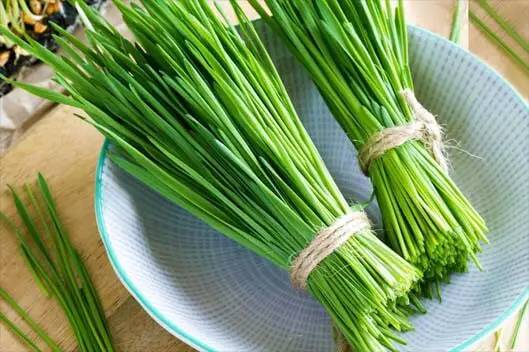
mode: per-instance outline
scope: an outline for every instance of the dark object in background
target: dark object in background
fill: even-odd
[[[25,64],[28,61],[29,57],[20,56],[17,61],[15,53],[11,51],[4,51],[4,47],[0,47],[0,51],[3,60],[0,60],[1,65],[0,66],[0,74],[7,77],[11,77],[21,69]],[[7,82],[1,79],[0,80],[0,97],[8,93],[13,87]]]
[[[77,23],[78,15],[76,9],[69,2],[62,0],[0,0],[0,5],[7,9],[15,2],[25,2],[29,11],[37,17],[44,17],[36,22],[35,17],[33,17],[22,11],[19,12],[19,18],[10,18],[10,13],[6,10],[9,26],[16,32],[23,31],[48,49],[55,51],[59,48],[53,37],[54,32],[50,23],[53,22],[63,28],[70,31],[74,29]],[[10,45],[0,38],[0,74],[4,76],[16,79],[23,67],[33,65],[39,62],[35,57],[29,55],[16,46]],[[12,85],[0,78],[0,98],[8,93],[13,89]],[[107,0],[84,0],[88,5],[98,8]],[[23,29],[17,30],[17,26],[23,26]]]

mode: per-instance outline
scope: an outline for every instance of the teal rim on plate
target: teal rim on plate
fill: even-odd
[[[119,279],[132,295],[148,313],[151,317],[168,331],[194,348],[204,351],[215,351],[214,349],[200,341],[185,332],[166,317],[141,293],[141,289],[134,285],[120,263],[120,262],[112,247],[106,228],[103,214],[102,195],[102,176],[109,145],[108,141],[105,141],[100,154],[97,166],[95,185],[95,208],[97,224],[99,232],[107,252],[110,261]],[[529,298],[529,284],[512,303],[506,311],[476,334],[457,346],[453,347],[451,351],[461,351],[467,349],[497,329],[507,319],[520,308],[525,301]],[[495,74],[522,104],[529,110],[529,106],[515,89],[494,70],[484,63],[479,58],[463,49],[455,44],[436,34],[414,26],[410,26],[415,31],[419,31],[438,38],[459,50],[479,61]]]

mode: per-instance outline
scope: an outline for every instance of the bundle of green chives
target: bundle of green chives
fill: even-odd
[[[66,315],[73,331],[80,350],[90,352],[109,352],[114,351],[110,331],[98,296],[84,262],[72,244],[61,222],[48,185],[43,176],[39,174],[37,182],[40,193],[40,201],[29,183],[25,185],[24,189],[37,215],[33,217],[15,190],[10,187],[18,214],[22,220],[27,233],[17,226],[4,214],[0,211],[0,216],[12,229],[19,243],[21,253],[36,282],[47,297],[54,296]],[[1,296],[37,333],[53,351],[62,351],[35,322],[28,316],[4,290],[0,289]],[[2,314],[2,321],[33,350],[38,350],[33,342],[18,328]]]
[[[297,115],[277,72],[251,24],[234,0],[232,4],[240,23],[239,31],[216,16],[205,0],[144,0],[140,6],[127,7],[119,1],[115,2],[138,43],[128,41],[100,16],[83,5],[79,4],[86,26],[87,46],[66,32],[57,38],[68,57],[59,57],[32,41],[25,43],[3,29],[0,31],[56,70],[56,79],[71,94],[72,98],[20,83],[16,84],[38,95],[83,109],[90,118],[90,122],[118,148],[111,156],[114,162],[167,198],[186,209],[232,239],[283,268],[290,270],[293,262],[323,229],[327,229],[349,216],[365,216],[359,208],[349,206],[333,180]],[[387,247],[366,227],[354,233],[343,233],[349,238],[321,261],[308,277],[306,287],[327,310],[347,340],[360,351],[395,349],[390,340],[405,342],[393,332],[411,329],[407,316],[413,309],[407,305],[417,299],[407,293],[420,277],[420,272]]]
[[[409,126],[417,120],[412,111],[421,109],[408,105],[406,96],[414,91],[408,58],[407,35],[402,0],[393,12],[389,1],[369,0],[264,0],[272,16],[255,0],[249,0],[252,5],[283,39],[292,52],[308,71],[334,116],[360,152],[369,140],[370,144],[374,135],[381,137],[381,132],[395,126]],[[466,271],[469,257],[480,267],[475,254],[480,251],[480,240],[486,241],[484,221],[458,189],[454,182],[429,152],[426,144],[419,140],[410,140],[395,148],[390,148],[363,170],[370,177],[382,214],[387,240],[390,246],[407,260],[423,270],[425,283],[420,288],[421,294],[429,297],[433,296],[435,286],[439,294],[439,281],[447,281],[449,273]]]

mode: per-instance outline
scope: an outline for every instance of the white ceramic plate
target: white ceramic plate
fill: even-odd
[[[120,279],[148,313],[170,332],[199,350],[210,351],[334,351],[328,315],[313,298],[291,288],[288,274],[213,230],[205,224],[163,198],[112,164],[106,157],[107,144],[101,153],[96,182],[96,210],[99,229],[110,259]],[[416,331],[404,334],[409,343],[402,350],[419,351],[463,350],[498,327],[529,295],[529,108],[520,97],[499,75],[466,51],[442,38],[421,29],[410,27],[410,59],[418,98],[446,128],[448,140],[460,141],[458,148],[478,157],[450,148],[454,179],[486,219],[491,243],[479,257],[484,267],[483,273],[472,267],[468,274],[454,276],[451,284],[443,288],[443,302],[427,301],[428,314],[412,318]],[[358,170],[354,149],[334,120],[307,75],[275,37],[264,27],[258,26],[304,123],[345,195],[357,201],[368,200],[371,191],[369,183]],[[373,204],[368,210],[375,223],[380,224],[378,208]]]

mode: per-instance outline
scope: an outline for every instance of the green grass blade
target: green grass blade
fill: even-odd
[[[449,39],[455,43],[459,43],[461,31],[461,20],[462,4],[462,0],[455,0],[454,10],[453,11],[451,29]]]
[[[45,297],[50,298],[51,294],[49,289],[40,277],[36,270],[34,265],[31,259],[28,254],[28,250],[22,245],[20,247],[20,252],[25,262],[33,277],[39,288],[44,295]]]
[[[106,347],[109,352],[114,350],[111,333],[100,298],[93,284],[88,271],[85,265],[80,256],[76,252],[76,261],[79,267],[79,272],[83,283],[82,287],[89,290],[87,298],[91,303],[93,311],[92,314],[99,316],[99,320],[97,323],[102,331],[100,331],[102,337],[105,341]]]
[[[31,238],[38,248],[40,253],[46,261],[46,264],[53,268],[53,262],[43,241],[41,237],[38,229],[35,223],[29,214],[27,209],[20,198],[17,193],[12,187],[8,185],[8,187],[10,190],[18,213],[24,224]]]
[[[482,21],[479,18],[473,11],[469,11],[469,16],[472,22],[485,34],[502,49],[507,53],[510,58],[514,61],[529,75],[529,64],[524,60],[510,47],[489,27]]]
[[[42,88],[37,86],[8,78],[0,74],[0,79],[4,80],[8,82],[14,86],[25,90],[29,92],[34,95],[38,96],[44,99],[52,101],[58,104],[63,104],[78,108],[83,107],[73,99],[63,94],[46,88]]]
[[[20,340],[25,343],[30,350],[35,352],[39,352],[41,351],[33,341],[21,330],[11,321],[2,313],[0,313],[0,321],[2,321]]]
[[[58,346],[40,327],[16,302],[7,292],[4,288],[0,288],[0,297],[18,314],[25,320],[28,324],[46,343],[54,352],[61,351],[61,350]]]
[[[526,313],[529,305],[529,298],[524,304],[521,309],[518,315],[518,317],[513,333],[510,343],[510,350],[514,350],[516,345],[517,339],[518,338],[521,326]]]
[[[97,340],[103,351],[113,352],[113,347],[105,317],[98,296],[85,268],[81,258],[78,253],[74,250],[72,257],[80,285],[79,289],[84,300],[83,306],[87,307],[86,312],[89,319],[90,325]]]
[[[502,29],[504,29],[507,34],[514,40],[529,54],[529,42],[517,32],[513,25],[509,23],[501,17],[495,9],[491,6],[487,0],[478,0],[478,4],[491,16]]]

